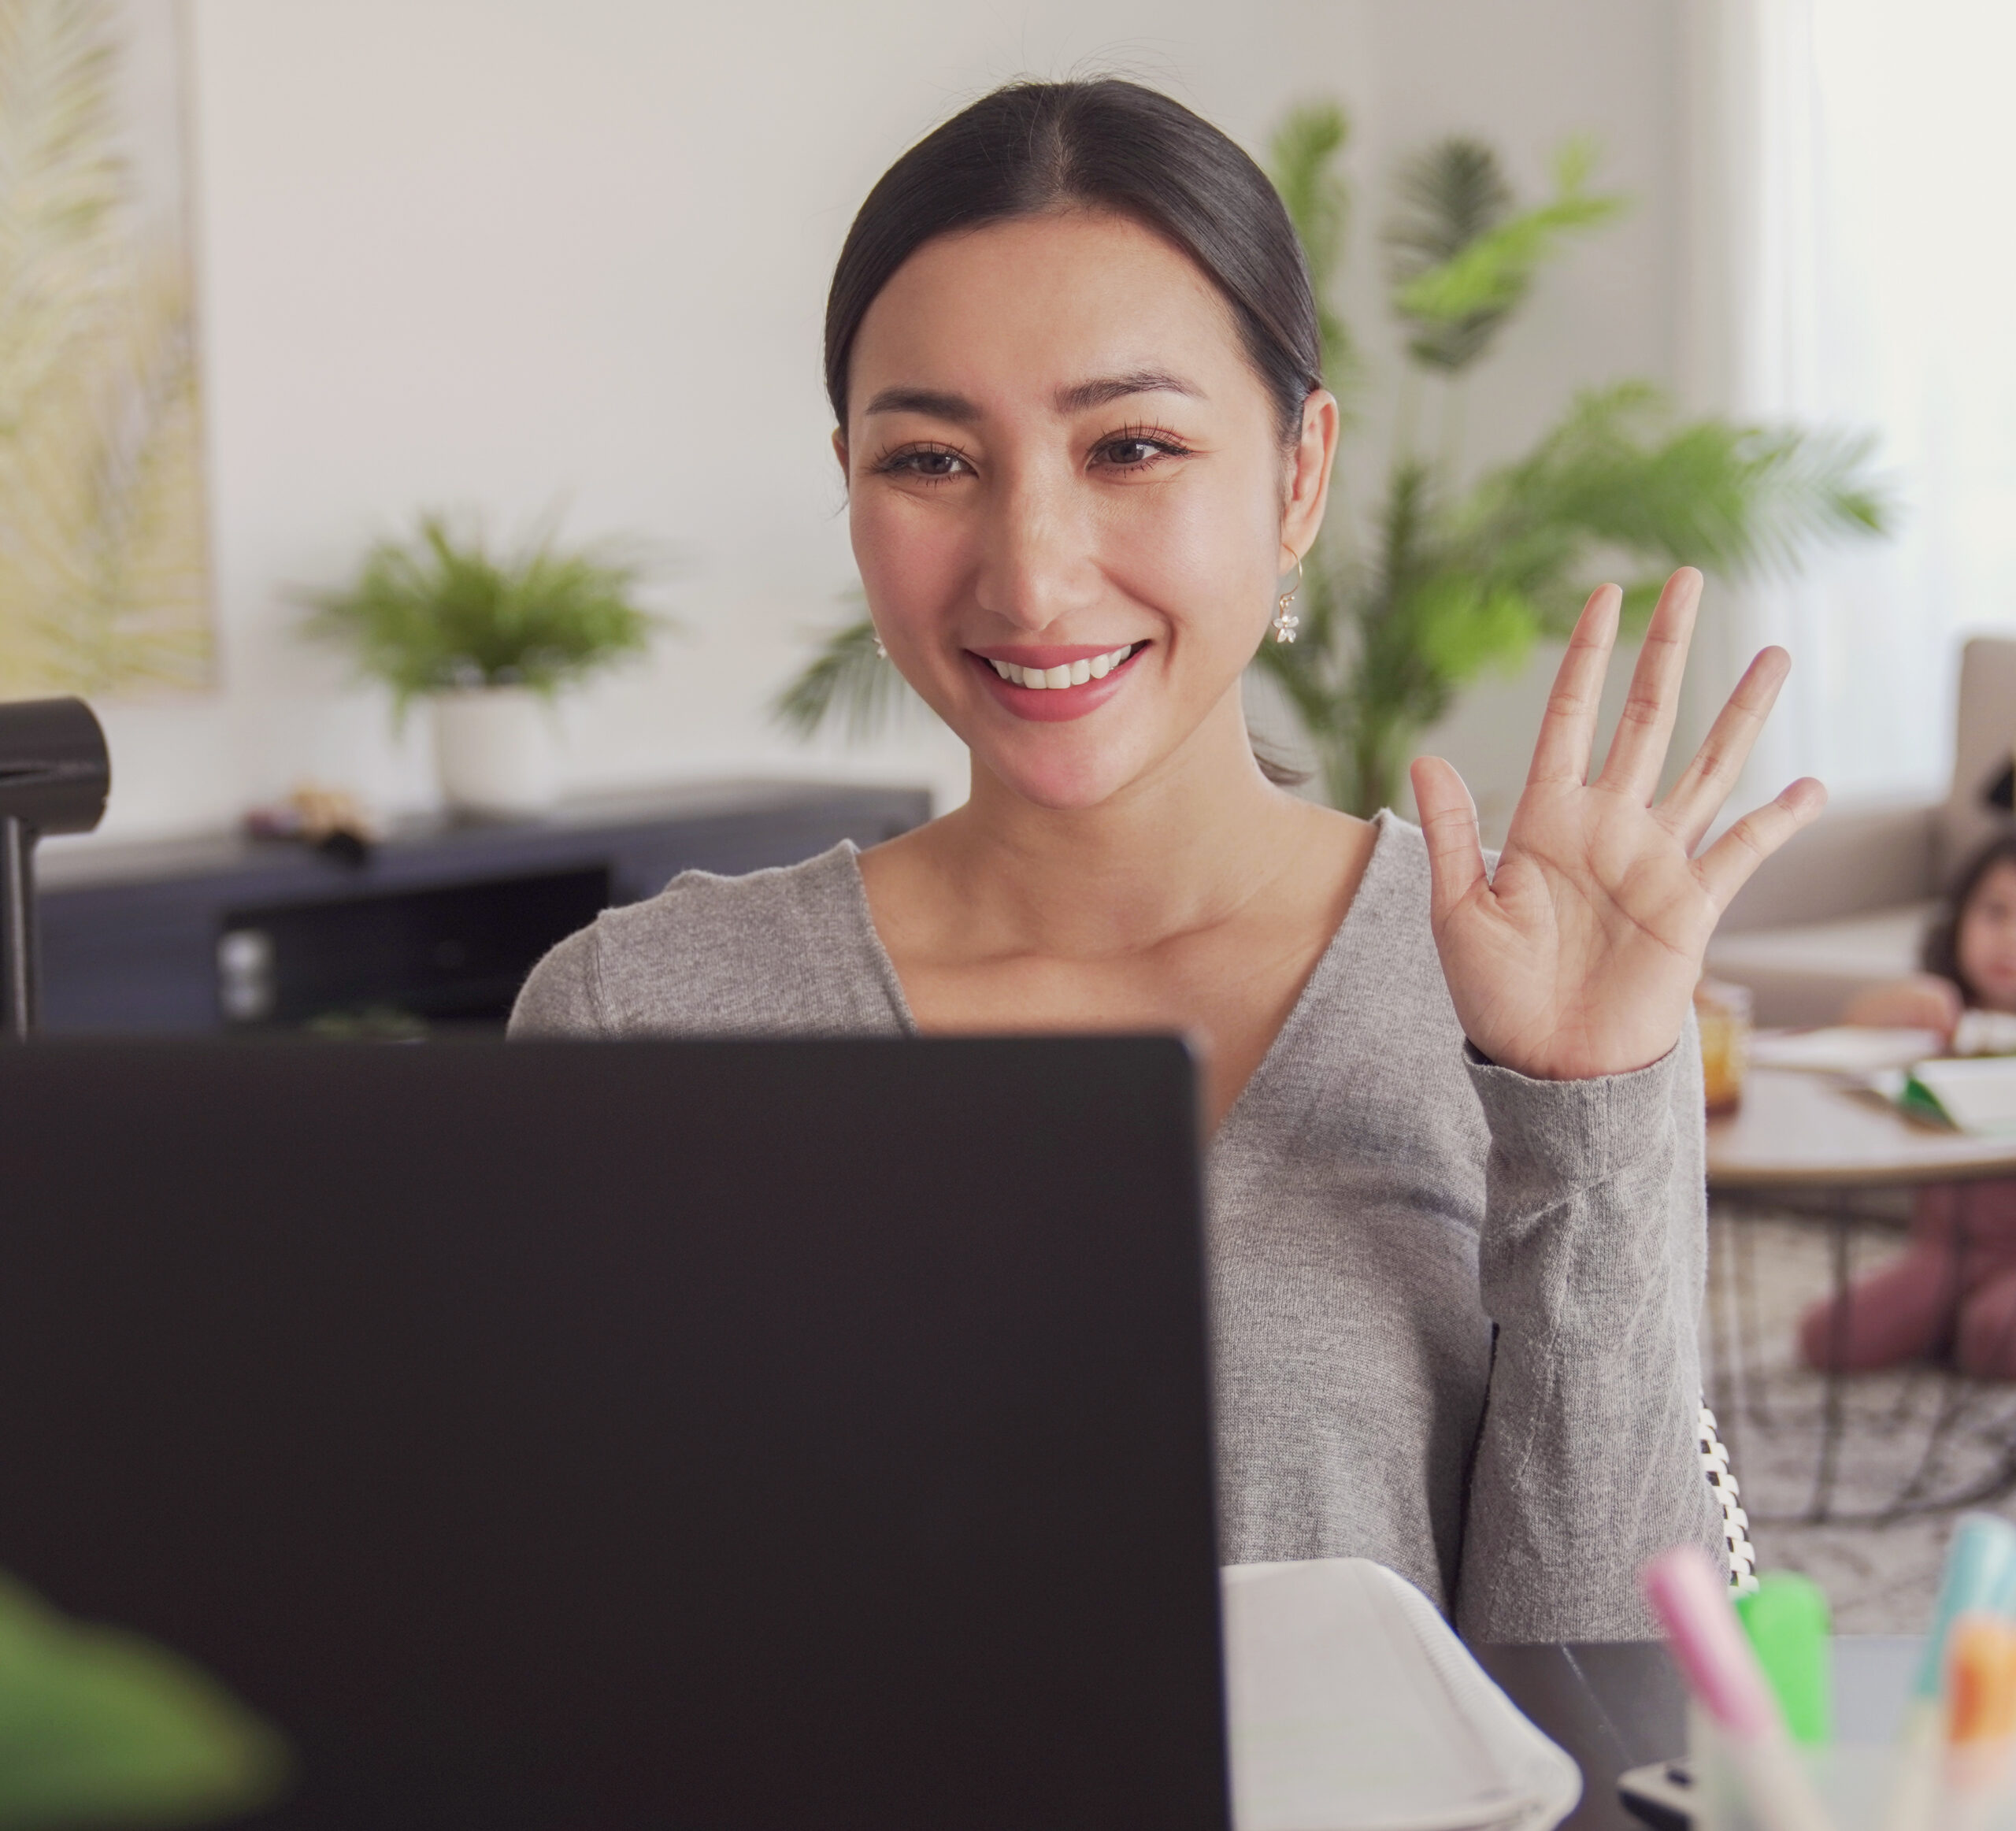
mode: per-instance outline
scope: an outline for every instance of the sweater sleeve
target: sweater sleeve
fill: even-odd
[[[1638,1593],[1638,1572],[1652,1555],[1678,1542],[1696,1542],[1726,1559],[1719,1512],[1699,1463],[1697,1433],[1701,1384],[1697,1327],[1707,1260],[1703,1128],[1698,1038],[1691,1021],[1681,1043],[1662,1061],[1637,1073],[1579,1082],[1536,1081],[1465,1052],[1491,1132],[1480,1263],[1482,1303],[1494,1325],[1495,1345],[1485,1414],[1473,1460],[1455,1614],[1460,1632],[1479,1643],[1636,1639],[1654,1631]]]

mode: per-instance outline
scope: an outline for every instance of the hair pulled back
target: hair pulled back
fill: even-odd
[[[1301,246],[1277,192],[1257,165],[1223,132],[1171,98],[1132,82],[1110,78],[1063,82],[1018,81],[995,90],[933,131],[899,158],[871,191],[853,222],[836,265],[825,316],[825,358],[827,390],[839,425],[846,427],[850,352],[868,309],[897,270],[924,243],[946,234],[1071,206],[1108,210],[1138,221],[1184,250],[1215,285],[1233,311],[1247,355],[1272,397],[1284,443],[1293,442],[1307,395],[1321,385],[1320,343],[1314,297]]]
[[[1927,934],[1922,958],[1925,969],[1952,980],[1960,988],[1965,1003],[1971,1008],[1983,1003],[1981,991],[1965,976],[1959,957],[1959,933],[1970,903],[1990,872],[2004,863],[2016,865],[2016,829],[2008,829],[1992,838],[1965,863],[1953,883],[1940,917]]]

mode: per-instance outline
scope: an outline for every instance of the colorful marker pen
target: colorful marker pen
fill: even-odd
[[[1831,1653],[1829,1610],[1824,1592],[1810,1578],[1792,1572],[1767,1572],[1757,1580],[1757,1588],[1736,1599],[1735,1607],[1752,1649],[1771,1687],[1793,1741],[1805,1746],[1825,1746],[1832,1736]]]
[[[1832,1831],[1831,1822],[1786,1731],[1776,1699],[1743,1632],[1729,1599],[1727,1578],[1697,1546],[1682,1546],[1662,1554],[1647,1566],[1642,1578],[1645,1593],[1692,1694],[1719,1733],[1744,1786],[1759,1831]]]
[[[1960,1518],[1949,1544],[1941,1583],[1899,1733],[1896,1771],[1884,1818],[1885,1831],[1926,1831],[1933,1825],[1940,1788],[1940,1743],[1943,1691],[1948,1675],[1948,1641],[1955,1621],[1970,1614],[2007,1615],[2016,1605],[2016,1525],[1993,1515],[1972,1512]]]
[[[1955,1831],[1982,1825],[2007,1781],[2012,1744],[2016,1744],[2016,1625],[1993,1616],[1964,1614],[1951,1623],[1947,1639],[1947,1673],[1944,1795],[1937,1822]]]

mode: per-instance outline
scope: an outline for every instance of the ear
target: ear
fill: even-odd
[[[843,482],[848,479],[850,474],[849,468],[849,450],[844,428],[836,427],[832,435],[832,447],[842,472]]]
[[[1321,527],[1332,469],[1340,437],[1340,413],[1336,398],[1326,389],[1313,391],[1303,402],[1300,435],[1289,460],[1281,536],[1284,549],[1292,556],[1305,555],[1314,545]]]

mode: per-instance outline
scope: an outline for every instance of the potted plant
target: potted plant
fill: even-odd
[[[558,793],[557,757],[549,703],[558,690],[646,649],[660,621],[634,602],[644,569],[634,561],[607,551],[559,550],[549,525],[510,553],[494,556],[480,530],[458,531],[440,513],[424,513],[413,541],[380,540],[372,547],[351,586],[313,597],[309,633],[350,649],[361,673],[390,688],[400,718],[417,697],[431,701],[441,786],[450,806],[469,814],[517,816],[550,806]]]
[[[1644,569],[1626,591],[1626,614],[1649,613],[1662,573],[1684,562],[1728,576],[1792,569],[1815,539],[1882,531],[1888,508],[1869,475],[1867,439],[1709,419],[1681,423],[1651,385],[1628,380],[1580,394],[1521,459],[1470,475],[1462,457],[1464,383],[1527,298],[1536,274],[1572,235],[1595,230],[1621,213],[1625,199],[1591,190],[1594,154],[1586,142],[1572,142],[1558,159],[1551,198],[1521,209],[1491,148],[1458,136],[1433,143],[1401,169],[1384,235],[1389,306],[1406,336],[1399,408],[1384,491],[1360,518],[1338,490],[1322,540],[1305,558],[1292,635],[1262,644],[1257,658],[1293,707],[1328,800],[1366,816],[1395,802],[1413,742],[1486,669],[1517,667],[1540,638],[1566,634],[1598,569]],[[1304,246],[1316,295],[1327,379],[1349,410],[1364,368],[1336,302],[1349,200],[1334,165],[1347,135],[1342,109],[1322,102],[1292,112],[1271,147],[1272,174]],[[905,696],[865,621],[836,631],[774,705],[783,723],[808,735],[837,713],[862,735]]]

